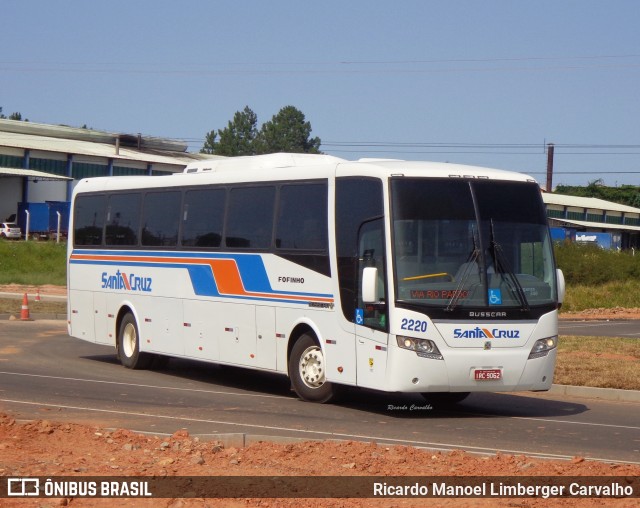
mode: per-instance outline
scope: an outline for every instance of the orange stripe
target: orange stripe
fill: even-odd
[[[211,267],[218,290],[221,293],[239,295],[246,295],[247,293],[243,285],[236,262],[231,259],[215,259],[208,262]]]

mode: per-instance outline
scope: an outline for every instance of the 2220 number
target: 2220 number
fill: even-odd
[[[401,322],[401,329],[406,330],[420,332],[427,332],[427,321],[418,320],[403,318]]]

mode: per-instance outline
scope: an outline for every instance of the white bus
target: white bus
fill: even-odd
[[[342,384],[392,392],[418,392],[430,400],[457,402],[472,392],[543,391],[551,387],[557,352],[557,313],[565,291],[561,272],[557,271],[540,190],[534,179],[518,173],[452,164],[368,159],[353,162],[325,155],[277,154],[197,162],[175,175],[91,178],[80,181],[74,190],[68,252],[68,330],[73,337],[113,346],[124,367],[145,368],[157,356],[180,357],[288,374],[296,394],[305,401],[328,402]]]

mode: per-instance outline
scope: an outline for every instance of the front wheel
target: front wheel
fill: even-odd
[[[123,366],[133,369],[145,369],[150,366],[153,356],[146,353],[140,352],[139,337],[138,329],[136,321],[134,317],[131,313],[127,313],[123,318],[119,328],[118,341],[118,355]]]
[[[294,391],[302,400],[321,403],[329,402],[335,395],[335,388],[333,384],[326,381],[326,366],[323,352],[314,337],[309,334],[303,334],[295,343],[292,349],[289,361],[289,374]]]

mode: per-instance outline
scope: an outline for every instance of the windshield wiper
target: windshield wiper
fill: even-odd
[[[490,247],[493,253],[494,260],[497,273],[501,273],[507,276],[505,279],[510,288],[511,292],[515,294],[520,302],[523,311],[528,311],[530,307],[524,290],[516,275],[511,268],[507,258],[504,253],[501,246],[496,240],[494,228],[493,219],[490,219]]]
[[[454,292],[445,309],[445,311],[453,311],[456,307],[463,293],[463,289],[469,277],[478,266],[477,261],[480,255],[480,251],[476,237],[476,232],[474,232],[472,238],[474,247],[463,266],[464,266],[462,274],[459,281],[457,283]]]

